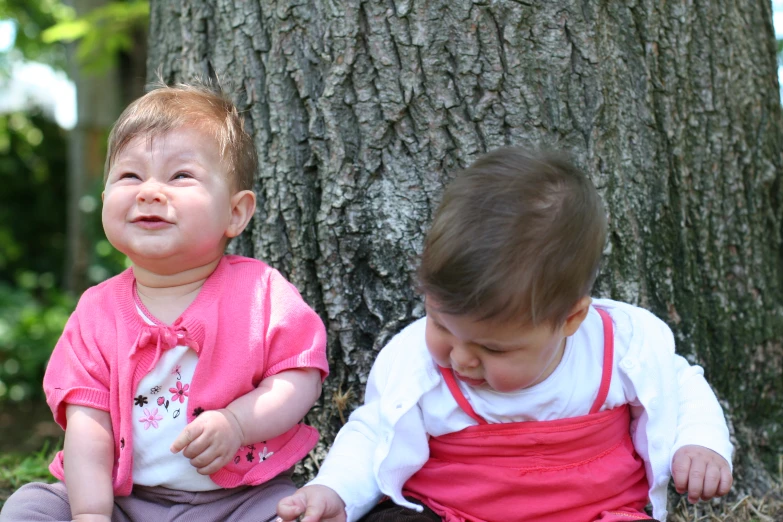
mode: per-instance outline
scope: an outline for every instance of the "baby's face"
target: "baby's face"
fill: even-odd
[[[428,349],[434,361],[440,366],[452,369],[456,377],[469,385],[477,387],[487,387],[500,392],[511,392],[530,387],[543,381],[554,371],[562,358],[566,334],[562,328],[553,329],[547,324],[535,327],[526,326],[513,322],[475,321],[467,317],[440,313],[432,299],[426,298],[427,319],[425,335]]]
[[[206,134],[190,127],[182,127],[150,140],[145,136],[136,137],[119,153],[108,175],[103,196],[102,222],[108,239],[119,250],[127,255],[135,264],[159,273],[175,273],[207,264],[222,255],[231,213],[232,191],[216,142]]]

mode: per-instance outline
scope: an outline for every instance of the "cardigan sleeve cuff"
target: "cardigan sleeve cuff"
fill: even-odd
[[[64,430],[66,427],[66,417],[65,412],[67,404],[90,407],[103,411],[109,411],[109,392],[105,390],[98,390],[93,388],[79,387],[74,387],[68,389],[54,388],[47,390],[47,402],[53,414],[55,420]]]
[[[325,356],[308,351],[302,353],[297,356],[289,358],[274,365],[267,369],[264,373],[263,379],[287,370],[311,368],[318,369],[321,377],[322,384],[329,373],[328,365]]]

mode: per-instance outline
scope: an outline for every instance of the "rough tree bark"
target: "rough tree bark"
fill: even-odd
[[[729,406],[740,445],[737,482],[745,489],[763,488],[769,478],[758,465],[758,454],[783,454],[781,419],[783,400],[783,183],[783,122],[778,96],[774,41],[769,0],[612,1],[326,0],[307,2],[289,0],[153,0],[147,70],[171,82],[214,76],[231,90],[253,133],[261,161],[257,175],[258,209],[249,231],[232,247],[238,252],[264,259],[290,277],[328,324],[331,371],[321,402],[309,416],[327,443],[362,396],[364,382],[375,353],[395,332],[423,313],[412,275],[426,229],[445,181],[484,151],[509,143],[556,147],[570,151],[599,187],[611,213],[610,239],[596,293],[650,307],[673,327],[682,353],[705,366],[709,380]]]

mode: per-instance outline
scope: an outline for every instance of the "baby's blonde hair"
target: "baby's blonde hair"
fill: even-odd
[[[258,159],[252,138],[245,130],[243,121],[235,105],[224,95],[205,85],[196,84],[190,85],[178,84],[174,86],[161,85],[130,104],[122,113],[111,130],[104,172],[104,184],[116,158],[133,138],[141,136],[151,139],[186,125],[194,126],[212,136],[216,140],[230,180],[236,190],[252,190]]]

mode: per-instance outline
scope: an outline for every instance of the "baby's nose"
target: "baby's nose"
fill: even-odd
[[[146,182],[141,187],[137,195],[137,201],[141,202],[150,203],[154,202],[161,203],[165,203],[167,199],[163,190],[161,190],[160,184],[152,182]]]
[[[466,344],[457,344],[452,348],[451,355],[451,359],[456,367],[465,369],[468,368],[473,368],[478,366],[478,359],[475,355],[470,345]]]

